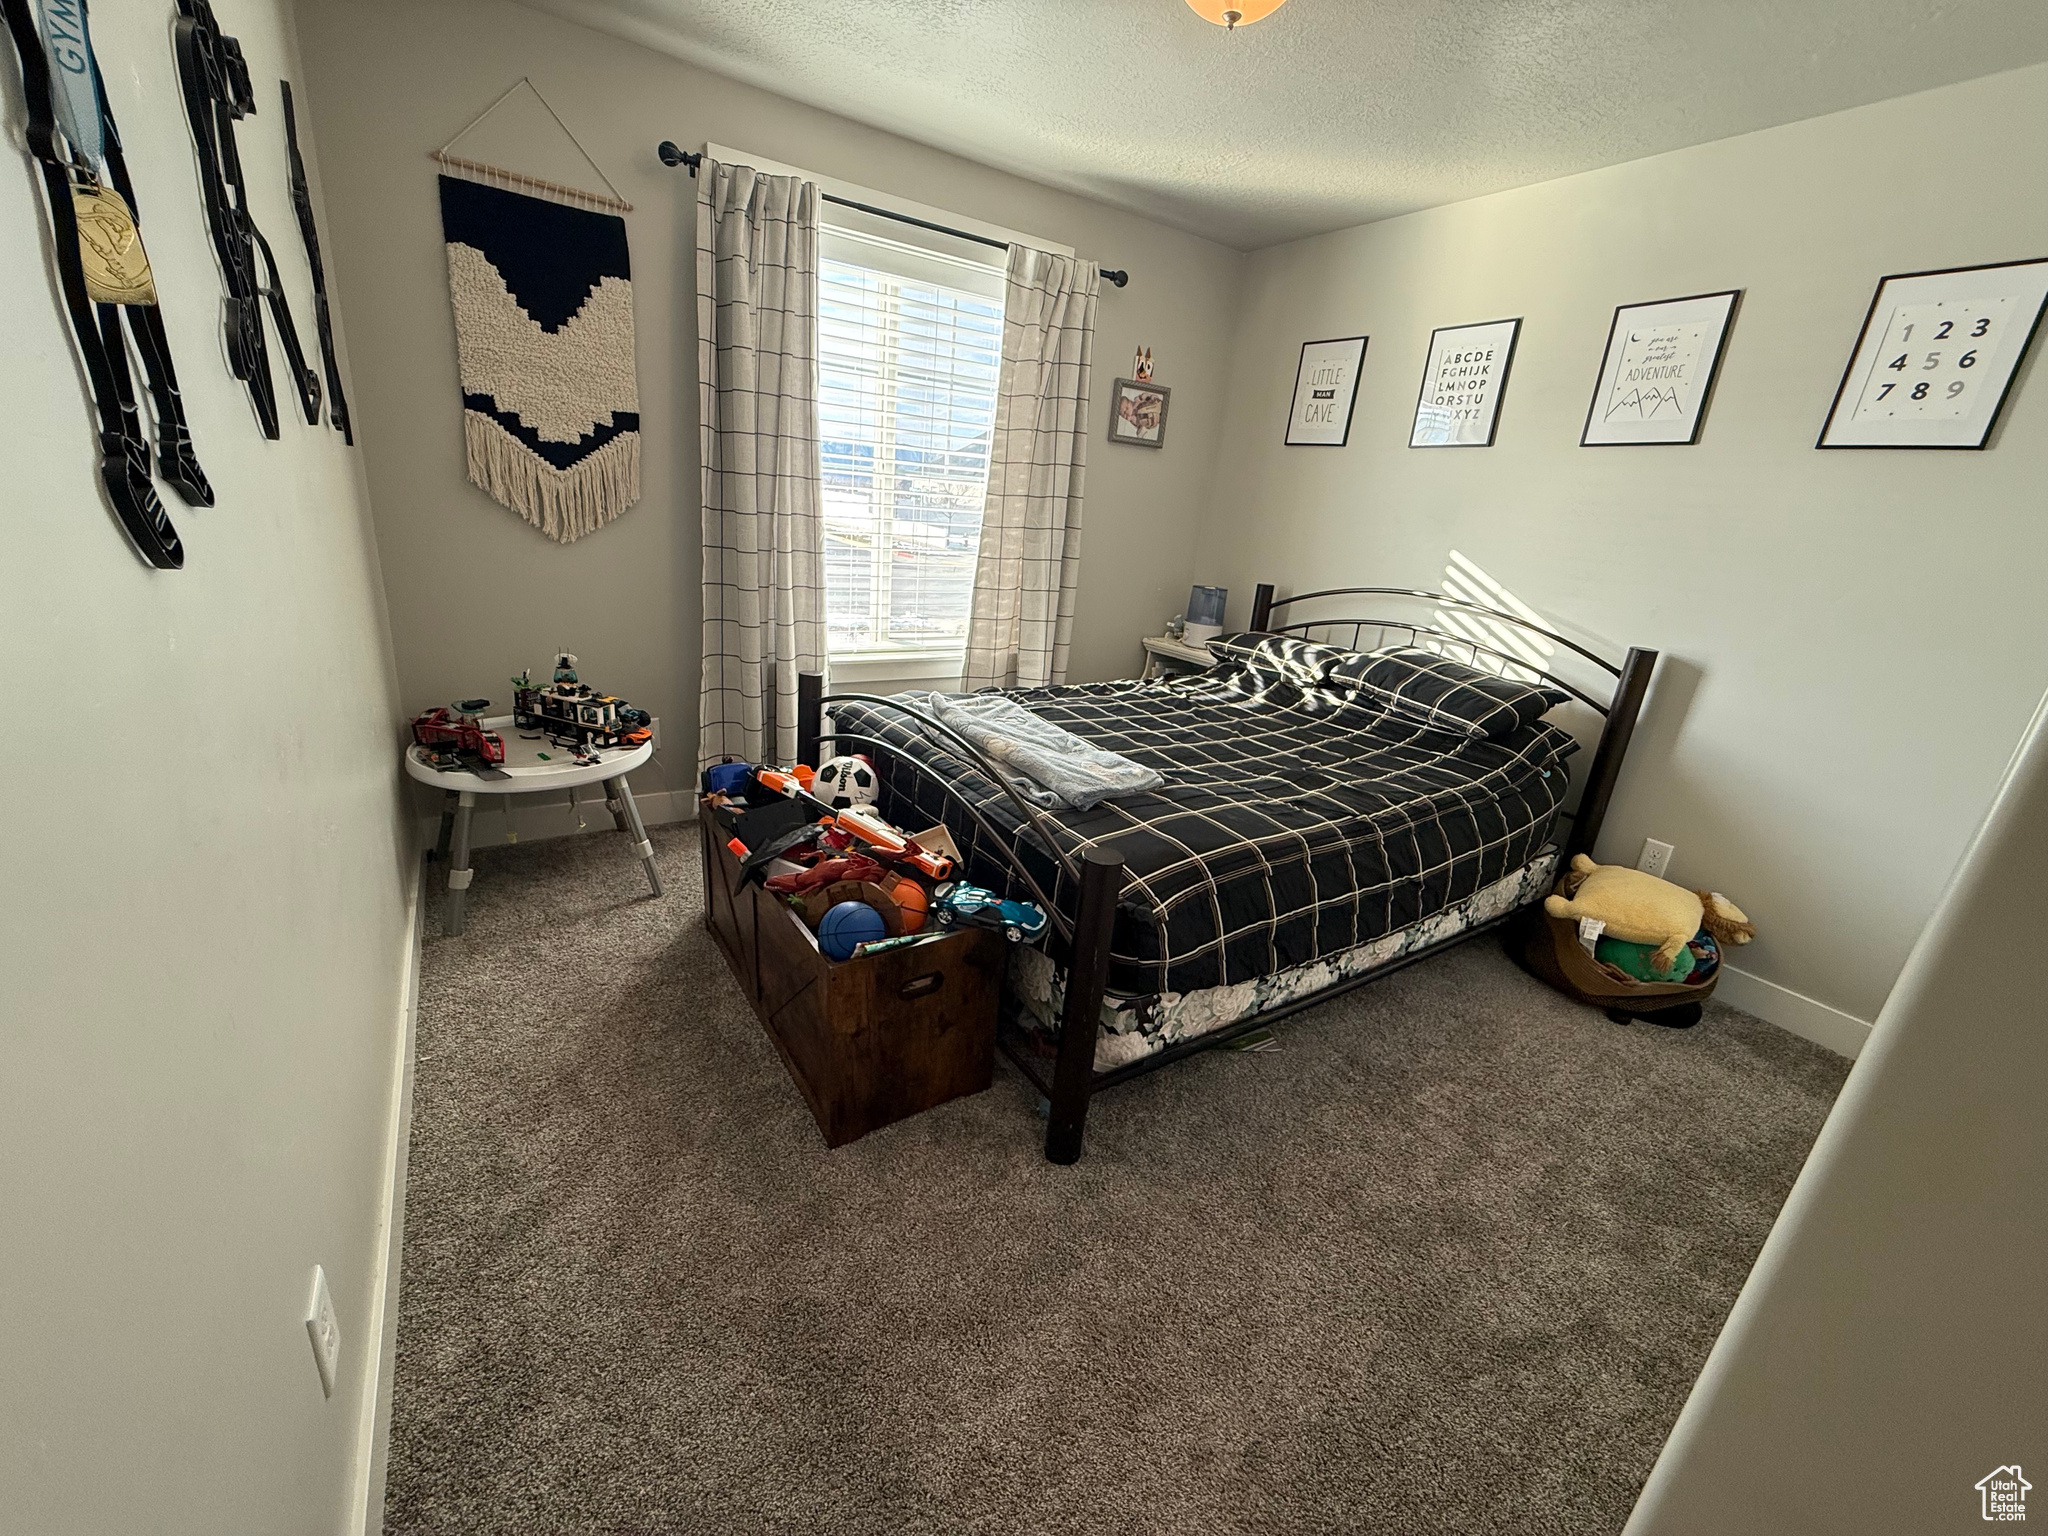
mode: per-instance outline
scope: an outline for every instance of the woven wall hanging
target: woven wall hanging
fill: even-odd
[[[473,483],[551,538],[566,544],[607,524],[637,500],[639,493],[639,425],[632,294],[623,202],[452,157],[443,148],[434,158],[464,174],[440,177],[441,208],[457,337],[468,473]]]

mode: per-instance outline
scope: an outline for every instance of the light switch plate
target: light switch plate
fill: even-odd
[[[316,1265],[313,1272],[312,1292],[305,1321],[321,1380],[324,1395],[331,1398],[334,1393],[339,1361],[340,1339],[338,1320],[322,1267]]]

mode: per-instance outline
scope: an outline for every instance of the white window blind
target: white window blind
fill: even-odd
[[[963,651],[986,486],[1000,359],[1004,283],[1001,251],[913,231],[917,243],[896,236],[904,227],[827,204],[819,258],[819,418],[829,645],[832,655],[845,660],[956,655]]]

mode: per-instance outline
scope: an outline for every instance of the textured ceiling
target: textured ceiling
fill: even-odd
[[[2048,59],[2048,4],[2041,0],[1293,0],[1270,18],[1231,35],[1196,16],[1182,0],[526,0],[536,6],[877,127],[1247,249],[1695,144]]]

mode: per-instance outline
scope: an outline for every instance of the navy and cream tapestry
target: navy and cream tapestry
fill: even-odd
[[[444,175],[439,188],[458,346],[469,479],[558,543],[569,542],[608,523],[636,501],[639,493],[639,422],[630,267],[624,219]]]

